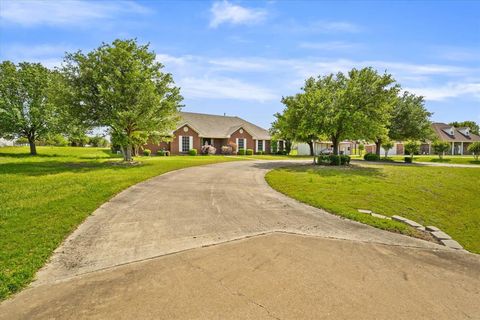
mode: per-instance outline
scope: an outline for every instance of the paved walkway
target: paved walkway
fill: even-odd
[[[480,317],[480,306],[474,302],[480,300],[480,256],[450,250],[432,243],[384,231],[334,216],[286,197],[271,189],[264,180],[265,173],[272,168],[285,165],[283,161],[239,161],[178,170],[149,180],[126,190],[101,207],[79,227],[55,253],[50,263],[38,273],[38,279],[31,287],[0,305],[0,319],[31,318],[197,318],[343,318],[423,318],[448,319]]]

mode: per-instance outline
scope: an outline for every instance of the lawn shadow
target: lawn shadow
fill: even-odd
[[[39,158],[50,158],[61,157],[65,157],[64,155],[54,154],[42,154],[32,155],[29,153],[19,153],[5,152],[1,152],[0,150],[0,157],[22,158],[28,158],[32,159]]]
[[[435,159],[431,159],[430,162],[441,163],[447,163],[451,162],[451,159],[445,158],[447,159],[433,158]]]
[[[53,161],[44,161],[42,162],[33,162],[27,163],[23,162],[19,163],[10,163],[0,164],[0,174],[10,174],[30,176],[39,176],[69,172],[74,173],[84,173],[96,170],[109,169],[119,171],[128,170],[141,167],[151,166],[151,163],[142,163],[135,165],[124,165],[117,161],[109,161],[97,162],[93,161],[87,162],[75,162]]]
[[[343,176],[347,177],[352,176],[377,177],[385,177],[386,175],[381,168],[376,167],[358,166],[355,165],[343,166],[313,165],[314,164],[302,164],[304,165],[288,166],[282,169],[283,171],[290,172],[307,172],[313,174],[320,175],[324,177],[339,176]]]

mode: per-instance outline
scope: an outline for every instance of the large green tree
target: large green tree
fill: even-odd
[[[423,97],[415,95],[405,91],[398,99],[393,109],[391,122],[389,128],[389,137],[393,140],[398,140],[402,141],[407,140],[411,140],[424,141],[429,139],[433,139],[432,135],[433,133],[430,118],[433,114],[425,108]]]
[[[450,125],[458,128],[461,127],[466,127],[470,128],[472,134],[473,133],[479,135],[480,133],[480,126],[474,121],[464,121],[460,122],[452,122],[448,124]]]
[[[116,40],[110,44],[103,44],[98,48],[86,54],[80,51],[66,55],[62,70],[69,84],[66,98],[74,110],[73,114],[77,115],[84,124],[91,126],[108,126],[122,147],[125,161],[132,161],[132,147],[139,132],[149,134],[158,133],[165,134],[173,129],[178,120],[178,114],[182,98],[178,87],[175,87],[171,74],[162,72],[163,65],[157,61],[155,53],[149,50],[149,45],[139,45],[136,40]]]
[[[308,106],[304,101],[305,97],[301,93],[293,96],[283,97],[282,102],[285,106],[282,114],[275,114],[276,120],[273,124],[273,128],[277,129],[289,140],[299,142],[304,142],[308,144],[310,149],[310,155],[314,154],[313,144],[319,137],[310,118]]]
[[[321,77],[307,79],[304,90],[304,102],[308,107],[311,122],[318,135],[325,135],[331,140],[334,147],[334,154],[339,154],[339,143],[346,139],[368,139],[381,136],[386,134],[391,112],[399,89],[391,75],[386,73],[380,74],[372,68],[364,68],[359,70],[353,69],[346,74],[342,73],[332,74]]]
[[[37,63],[30,63],[24,62],[17,65],[9,61],[3,61],[0,65],[0,137],[15,138],[26,138],[30,146],[30,154],[34,155],[37,153],[36,148],[36,142],[44,138],[58,130],[59,121],[59,111],[54,101],[56,83],[59,78],[55,72],[48,69]]]

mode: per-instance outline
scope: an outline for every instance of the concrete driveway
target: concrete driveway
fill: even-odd
[[[478,255],[448,250],[432,243],[384,231],[343,219],[297,202],[274,191],[265,182],[264,175],[271,168],[287,165],[281,161],[240,161],[184,169],[156,177],[126,190],[102,206],[77,229],[54,254],[50,262],[39,272],[33,286],[0,305],[0,319],[65,318],[188,318],[193,319],[216,318],[274,318],[278,319],[299,318],[379,318],[400,319],[411,318],[456,319],[480,318],[480,259]]]

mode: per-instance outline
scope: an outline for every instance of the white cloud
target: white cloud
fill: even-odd
[[[80,0],[48,1],[41,1],[21,0],[19,1],[3,1],[0,16],[4,21],[28,27],[38,25],[78,25],[88,23],[96,20],[100,20],[112,18],[120,14],[135,13],[145,13],[149,11],[146,8],[136,3],[128,1],[119,1],[115,2],[99,1],[92,2]]]
[[[413,93],[425,96],[427,100],[443,100],[463,96],[469,96],[480,97],[480,82],[478,77],[479,69],[461,67],[454,65],[426,64],[419,64],[394,61],[371,60],[331,59],[316,57],[309,57],[301,59],[280,59],[260,57],[210,57],[190,55],[176,56],[165,54],[158,54],[157,59],[166,65],[166,70],[171,73],[182,88],[182,93],[187,98],[217,98],[249,101],[279,101],[282,95],[288,95],[297,92],[308,77],[348,71],[353,68],[359,68],[371,66],[382,72],[386,70],[393,75],[402,86]]]
[[[352,33],[356,33],[361,32],[362,28],[355,24],[349,22],[343,21],[318,21],[310,25],[310,29],[317,32],[334,33],[339,32]]]
[[[318,50],[333,51],[351,49],[355,47],[358,47],[358,44],[345,42],[341,41],[330,41],[328,42],[303,42],[299,44],[299,48],[310,49]]]
[[[189,78],[180,79],[179,83],[181,87],[182,93],[185,97],[192,98],[224,99],[228,99],[252,101],[265,102],[265,101],[278,100],[279,96],[275,94],[269,89],[244,82],[236,79],[223,77],[213,78],[197,78],[191,77]]]
[[[210,27],[215,28],[222,24],[226,24],[226,23],[239,25],[240,24],[254,24],[263,21],[266,17],[267,13],[265,10],[261,9],[248,8],[237,5],[232,4],[225,0],[223,1],[218,1],[213,4],[210,10],[211,12]]]
[[[426,100],[435,101],[442,101],[451,98],[455,98],[461,96],[468,95],[473,96],[480,99],[480,83],[450,83],[444,86],[432,87],[428,87],[406,88],[407,91],[420,95],[424,96]]]

